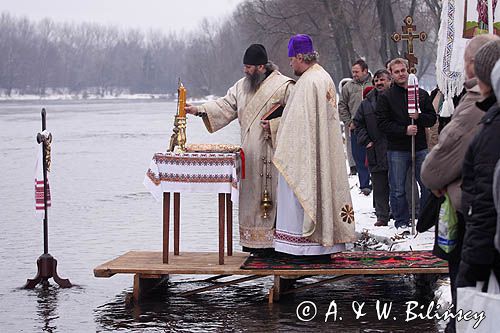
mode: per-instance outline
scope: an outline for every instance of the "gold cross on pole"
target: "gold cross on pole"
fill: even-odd
[[[409,63],[409,72],[415,74],[416,74],[417,70],[415,66],[418,62],[418,58],[414,55],[413,46],[413,40],[417,39],[423,42],[427,39],[427,34],[424,32],[416,33],[416,27],[413,23],[413,17],[408,15],[403,21],[406,25],[402,27],[403,33],[401,34],[396,32],[392,34],[391,38],[394,42],[398,42],[402,40],[407,41],[407,52],[405,52],[405,57]]]

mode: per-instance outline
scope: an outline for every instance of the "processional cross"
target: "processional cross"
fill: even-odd
[[[416,33],[416,27],[413,23],[413,19],[411,15],[407,15],[403,21],[406,25],[402,27],[403,33],[393,33],[391,38],[394,42],[398,42],[402,40],[407,40],[407,52],[405,52],[405,57],[409,63],[409,72],[415,74],[416,74],[417,70],[415,66],[418,62],[418,58],[414,55],[413,44],[413,40],[417,39],[423,42],[427,39],[427,33],[425,32]]]

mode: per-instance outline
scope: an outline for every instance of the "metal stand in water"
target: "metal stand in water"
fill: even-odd
[[[51,138],[38,133],[37,138],[38,144],[42,143],[43,161],[44,198],[44,253],[38,258],[37,263],[38,270],[36,276],[32,279],[27,279],[27,282],[23,288],[28,289],[33,289],[38,283],[42,282],[42,284],[48,284],[48,279],[53,278],[58,285],[63,288],[68,288],[72,286],[71,282],[67,279],[60,278],[57,273],[57,260],[48,253],[48,211],[47,200],[48,196],[47,175],[47,153]],[[46,112],[43,108],[41,113],[42,117],[42,133],[46,128]]]

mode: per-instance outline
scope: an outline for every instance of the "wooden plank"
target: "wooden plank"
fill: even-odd
[[[161,259],[161,252],[145,252],[131,251],[94,269],[94,273],[96,277],[109,277],[116,273],[127,274],[134,274],[138,273],[147,274],[156,274],[167,275],[171,272],[177,274],[204,274],[208,275],[225,274],[233,275],[234,271],[240,271],[239,267],[243,264],[247,256],[246,254],[240,253],[231,257],[226,263],[228,265],[218,265],[218,253],[185,253],[181,252],[179,256],[172,257],[169,264],[164,264]],[[251,275],[251,272],[247,272],[239,275]]]
[[[205,282],[215,282],[213,281],[217,282],[216,280],[230,276],[232,275],[222,274],[224,275],[219,275],[213,276],[209,278],[202,280]]]
[[[251,275],[245,277],[225,282],[218,283],[218,284],[205,287],[196,289],[186,292],[180,294],[181,296],[185,296],[186,297],[192,295],[197,294],[201,292],[208,291],[220,288],[234,284],[235,284],[252,280],[263,277],[265,276],[261,276]]]
[[[136,251],[131,251],[119,257],[100,265],[94,269],[94,276],[99,277],[109,277],[115,274],[157,274],[161,275],[176,274],[191,274],[214,275],[220,274],[241,275],[280,275],[284,276],[297,275],[369,275],[398,274],[448,274],[448,267],[432,268],[383,268],[379,269],[375,268],[365,269],[318,269],[296,270],[271,270],[267,269],[259,270],[246,270],[239,268],[244,262],[248,255],[243,253],[235,252],[233,256],[225,258],[225,265],[218,265],[219,252],[181,252],[179,256],[172,257],[169,264],[164,264],[162,260],[162,252]]]
[[[299,287],[289,289],[281,292],[282,295],[288,294],[307,289],[317,286],[348,278],[352,278],[354,276],[352,275],[340,275],[334,277],[325,279],[317,282],[312,283]]]

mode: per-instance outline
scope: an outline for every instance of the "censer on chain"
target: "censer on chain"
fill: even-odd
[[[270,165],[271,161],[268,159],[269,153],[269,144],[266,143],[266,156],[261,157],[263,163],[261,177],[263,177],[264,186],[264,190],[262,194],[261,206],[262,214],[262,218],[266,219],[269,218],[269,213],[273,206],[272,198],[271,194],[268,189],[268,180],[272,178],[270,171]],[[267,133],[265,137],[266,142],[271,139]]]
[[[270,194],[267,188],[266,188],[263,193],[261,203],[261,208],[263,212],[262,216],[265,220],[266,219],[269,217],[269,211],[272,209],[273,205],[272,199]]]

